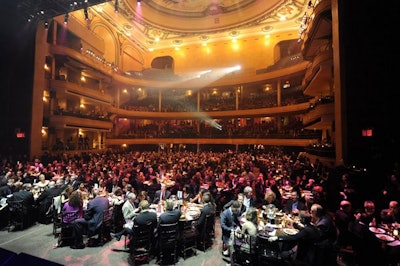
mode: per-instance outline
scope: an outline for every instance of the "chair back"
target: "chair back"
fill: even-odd
[[[235,231],[233,239],[233,247],[234,251],[232,259],[233,259],[234,265],[242,265],[244,266],[257,265],[257,236],[253,236],[248,234],[243,234]]]
[[[25,227],[24,218],[24,213],[23,200],[8,200],[7,203],[8,203],[9,217],[9,222],[10,226],[9,229],[12,226],[16,228],[22,229]]]
[[[111,231],[114,233],[120,232],[123,228],[125,221],[123,214],[122,209],[123,204],[117,204],[113,206],[112,221],[112,226]]]
[[[58,235],[58,241],[57,246],[60,247],[72,244],[73,236],[73,222],[80,217],[80,215],[79,211],[63,211],[61,212],[60,225],[60,231]]]
[[[183,258],[186,259],[186,255],[188,251],[193,251],[191,252],[196,253],[198,236],[197,226],[198,222],[198,216],[197,219],[193,220],[187,220],[180,224],[182,225],[180,240],[181,244],[181,253],[183,254]]]
[[[159,240],[158,238],[159,247],[160,259],[161,264],[165,265],[170,264],[175,264],[177,257],[178,230],[178,222],[174,223],[168,224],[159,224],[158,231]]]
[[[152,251],[152,244],[154,240],[154,233],[155,225],[150,222],[148,224],[140,225],[134,223],[132,230],[133,230],[132,235],[131,241],[129,242],[130,256],[130,260],[134,262],[134,261],[139,260],[143,262],[146,261],[148,262],[150,259],[149,257]]]
[[[204,251],[208,248],[212,246],[213,242],[213,239],[215,235],[215,214],[213,213],[211,214],[207,214],[204,222],[203,227],[200,232],[199,239],[200,237],[200,243],[199,247]]]

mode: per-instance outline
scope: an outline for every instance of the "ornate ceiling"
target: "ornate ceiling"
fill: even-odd
[[[180,46],[226,39],[239,38],[257,35],[263,35],[292,30],[298,30],[307,7],[308,0],[142,0],[139,6],[136,0],[117,0],[95,6],[91,9],[111,23],[125,35],[133,39],[145,49],[154,48],[165,48],[173,46]],[[115,10],[119,10],[117,16]]]
[[[26,17],[34,15],[43,19],[69,13],[87,8],[90,16],[100,16],[106,20],[122,34],[131,39],[144,49],[155,49],[228,39],[270,34],[291,30],[298,30],[307,7],[309,0],[141,0],[141,5],[137,5],[137,0],[114,0],[110,1],[98,0],[82,0],[78,1],[68,0],[22,0],[19,5],[22,14]],[[44,13],[40,14],[42,9]]]

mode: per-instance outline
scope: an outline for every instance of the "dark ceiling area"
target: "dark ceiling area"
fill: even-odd
[[[16,8],[17,8],[17,13],[20,19],[28,21],[37,21],[49,19],[57,16],[78,10],[87,8],[96,5],[110,1],[108,0],[50,0],[24,0],[22,1],[18,1]]]

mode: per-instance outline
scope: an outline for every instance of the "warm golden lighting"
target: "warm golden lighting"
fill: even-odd
[[[154,48],[149,48],[148,50],[149,52],[153,52],[154,50]]]
[[[82,102],[80,105],[80,108],[85,108],[85,106]]]
[[[80,80],[84,82],[86,81],[86,80],[85,76],[81,76]]]
[[[127,144],[122,144],[122,147],[126,148],[127,146]]]
[[[50,70],[49,66],[46,64],[45,63],[44,68],[47,72],[48,71]]]
[[[123,93],[128,93],[127,89],[125,89],[124,88]]]
[[[45,128],[43,127],[42,126],[41,132],[42,136],[46,136],[47,134],[47,132]]]
[[[44,95],[43,98],[43,102],[47,102],[47,99]]]

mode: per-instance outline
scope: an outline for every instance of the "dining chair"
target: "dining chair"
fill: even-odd
[[[257,265],[257,236],[254,236],[246,234],[242,234],[235,231],[233,239],[233,252],[231,264],[232,265],[248,266]]]
[[[13,231],[12,230],[17,228],[21,230],[25,228],[26,224],[25,221],[25,217],[23,207],[23,200],[8,200],[7,203],[8,203],[9,215],[9,231]]]
[[[182,255],[183,259],[186,259],[187,255],[187,254],[190,250],[195,256],[196,254],[197,242],[198,236],[197,227],[198,217],[197,219],[191,220],[186,220],[181,223],[182,228],[180,230],[179,244],[180,248],[180,252]]]
[[[130,243],[129,241],[129,248],[130,254],[128,260],[130,265],[134,265],[140,262],[141,264],[149,262],[153,251],[154,233],[155,226],[157,226],[150,222],[148,224],[140,225],[134,223],[132,230],[133,230]]]
[[[213,243],[213,239],[215,235],[215,214],[208,214],[205,219],[205,221],[203,227],[200,232],[198,246],[199,249],[205,252],[207,249],[211,247]]]
[[[160,265],[171,265],[171,264],[175,265],[177,261],[177,257],[178,235],[178,222],[174,223],[168,224],[159,224],[158,231],[158,237],[159,257],[159,261]]]
[[[72,244],[73,236],[73,222],[77,219],[79,218],[79,211],[63,211],[61,212],[60,225],[60,230],[58,235],[58,239],[57,246],[58,247],[66,246]]]

